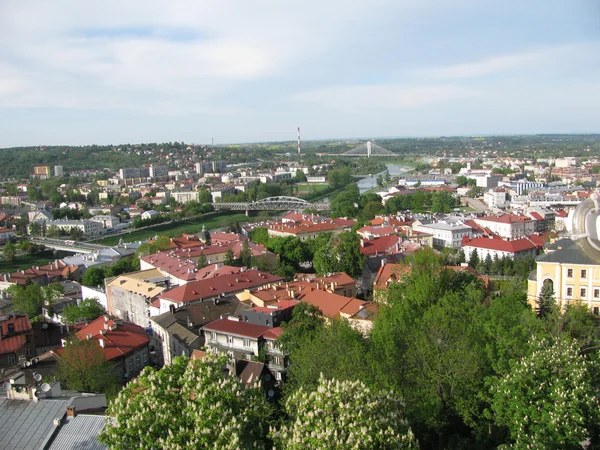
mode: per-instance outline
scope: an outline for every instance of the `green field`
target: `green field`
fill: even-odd
[[[198,233],[205,226],[207,230],[227,226],[237,221],[241,223],[250,220],[256,220],[256,218],[251,219],[242,213],[238,214],[226,213],[217,213],[213,214],[207,214],[205,217],[197,219],[180,221],[175,223],[162,224],[149,228],[114,236],[110,236],[93,242],[103,245],[112,246],[117,244],[121,238],[125,242],[129,242],[142,241],[153,237],[156,235],[165,235],[171,237],[175,237],[180,236],[184,233]]]
[[[301,195],[310,193],[315,192],[320,192],[328,189],[329,185],[326,183],[298,183],[297,186],[298,190],[298,194]]]
[[[33,266],[41,266],[49,263],[57,259],[54,255],[53,251],[46,251],[33,255],[21,255],[16,257],[12,263],[8,263],[4,260],[0,260],[0,273],[9,273],[21,270],[27,269]]]

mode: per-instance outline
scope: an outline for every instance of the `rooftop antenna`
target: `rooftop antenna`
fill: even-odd
[[[298,156],[301,156],[301,149],[300,132],[300,127],[298,127],[297,130],[298,133],[297,138],[297,152]]]

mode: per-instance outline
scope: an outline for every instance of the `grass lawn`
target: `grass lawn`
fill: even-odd
[[[175,237],[180,236],[184,233],[196,233],[202,230],[203,226],[208,230],[229,225],[237,221],[241,223],[251,220],[256,220],[256,217],[246,217],[244,213],[235,214],[229,213],[216,213],[204,218],[192,220],[186,220],[175,223],[165,224],[160,224],[156,226],[115,236],[110,236],[93,242],[103,245],[112,246],[117,244],[121,238],[126,242],[132,242],[149,239],[157,235],[165,235],[171,237]]]
[[[16,257],[12,263],[9,263],[3,260],[0,260],[0,273],[9,273],[29,268],[33,266],[41,266],[57,259],[54,255],[53,251],[47,251],[33,255],[23,255]]]
[[[298,183],[297,185],[298,191],[298,195],[308,194],[309,193],[316,192],[320,192],[328,189],[329,185],[326,183]]]

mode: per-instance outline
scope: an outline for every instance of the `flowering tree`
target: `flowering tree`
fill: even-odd
[[[201,361],[191,361],[182,357],[175,358],[174,363],[159,370],[146,368],[139,377],[128,384],[109,407],[108,412],[110,417],[99,439],[110,448],[173,449],[235,449],[246,448],[259,449],[264,448],[271,411],[260,389],[256,387],[245,388],[237,378],[228,376],[225,370],[225,360],[210,356]]]
[[[589,430],[600,418],[596,393],[592,379],[592,363],[580,354],[577,342],[569,339],[560,339],[554,342],[544,339],[540,340],[533,338],[530,342],[532,350],[531,354],[520,359],[503,378],[497,379],[491,388],[492,396],[492,409],[495,414],[496,422],[507,427],[515,448],[543,449],[548,448],[581,448],[580,443],[590,436]]]
[[[347,381],[327,380],[321,376],[316,390],[311,392],[300,388],[287,398],[284,406],[290,420],[277,430],[272,430],[271,435],[275,443],[275,448],[289,450],[321,449],[356,450],[399,449],[416,448],[416,443],[408,424],[403,415],[404,404],[401,399],[392,392],[381,393],[373,391],[360,381]]]

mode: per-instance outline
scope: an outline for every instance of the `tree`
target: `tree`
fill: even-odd
[[[235,257],[231,248],[228,248],[224,256],[224,265],[232,266],[235,262]]]
[[[173,363],[158,370],[146,366],[140,376],[129,383],[109,406],[107,413],[114,420],[107,422],[98,439],[111,449],[130,448],[153,449],[234,449],[247,448],[258,449],[265,448],[271,409],[258,385],[246,387],[234,375],[230,376],[225,369],[226,360],[207,355],[202,361],[192,361],[183,357],[176,357]]]
[[[16,285],[9,286],[6,290],[7,294],[11,297],[12,303],[14,308],[22,313],[27,315],[30,319],[33,319],[41,313],[41,309],[44,304],[44,298],[41,286],[37,283],[32,283],[24,286]]]
[[[83,276],[81,281],[84,286],[88,286],[92,287],[104,285],[105,274],[104,269],[97,267],[91,267],[86,270]]]
[[[3,252],[3,256],[6,262],[11,263],[14,261],[16,254],[16,248],[15,244],[9,241],[4,245]]]
[[[493,261],[490,253],[489,252],[486,256],[486,257],[484,260],[484,273],[488,275],[490,275],[491,274]]]
[[[284,333],[279,337],[278,342],[282,344],[283,348],[289,352],[293,352],[303,345],[304,340],[312,340],[317,333],[325,325],[325,320],[320,309],[312,304],[304,302],[301,302],[293,309],[291,321],[287,323],[282,323],[281,327]]]
[[[246,240],[248,239],[244,240],[242,244],[242,248],[240,252],[239,259],[242,267],[251,267],[252,251],[250,248],[248,240]]]
[[[139,258],[156,253],[159,251],[164,251],[168,249],[171,242],[169,236],[157,236],[154,241],[143,244],[137,249],[136,256]]]
[[[337,263],[335,271],[344,272],[354,278],[358,278],[362,273],[364,266],[365,256],[360,251],[361,247],[360,242],[360,236],[356,233],[344,232],[337,235],[337,244],[334,249],[335,253],[336,263]]]
[[[466,176],[460,175],[461,176],[457,176],[455,180],[459,187],[462,187],[467,186],[469,180],[468,179]]]
[[[206,257],[203,253],[200,253],[197,263],[197,269],[202,269],[208,266],[208,261]]]
[[[589,438],[600,419],[600,410],[597,397],[597,389],[592,376],[595,364],[579,351],[577,343],[569,338],[553,340],[549,339],[539,339],[534,336],[530,342],[532,349],[530,354],[518,360],[507,374],[494,380],[491,386],[492,400],[491,406],[496,423],[507,428],[514,448],[581,448],[581,442]]]
[[[384,183],[387,184],[391,181],[391,177],[388,169],[387,168],[384,172],[383,177]]]
[[[378,187],[383,187],[384,185],[384,181],[383,176],[384,175],[380,174],[376,177],[376,182]]]
[[[550,314],[555,307],[556,303],[555,302],[553,285],[552,282],[545,281],[542,286],[541,290],[536,303],[537,308],[536,309],[538,317],[542,318]]]
[[[64,307],[62,315],[67,321],[69,323],[75,323],[82,320],[91,321],[106,313],[105,309],[99,303],[96,298],[86,298],[79,303],[79,305],[68,305]]]
[[[257,227],[252,230],[251,235],[251,239],[253,243],[264,245],[266,246],[269,240],[269,237],[267,228],[263,227]]]
[[[114,365],[106,360],[106,354],[95,339],[85,340],[81,341],[75,338],[70,340],[62,350],[58,358],[59,366],[55,374],[65,388],[82,392],[111,394],[116,394],[119,387],[119,380]]]
[[[360,381],[348,381],[330,380],[320,377],[315,390],[301,388],[287,397],[284,403],[284,409],[288,417],[280,429],[271,432],[276,447],[286,450],[322,449],[359,450],[409,449],[417,447],[413,434],[403,414],[404,404],[401,398],[393,392],[372,390]]]
[[[352,328],[347,320],[338,319],[333,321],[327,326],[316,327],[314,331],[305,336],[295,335],[299,341],[289,355],[291,362],[288,374],[287,388],[293,390],[302,387],[310,391],[318,382],[321,375],[328,379],[347,380],[362,380],[367,382],[369,374],[368,342],[360,332]],[[326,348],[326,353],[322,350]]]
[[[476,269],[479,263],[479,258],[477,250],[473,249],[472,249],[470,254],[468,263],[469,267]]]

